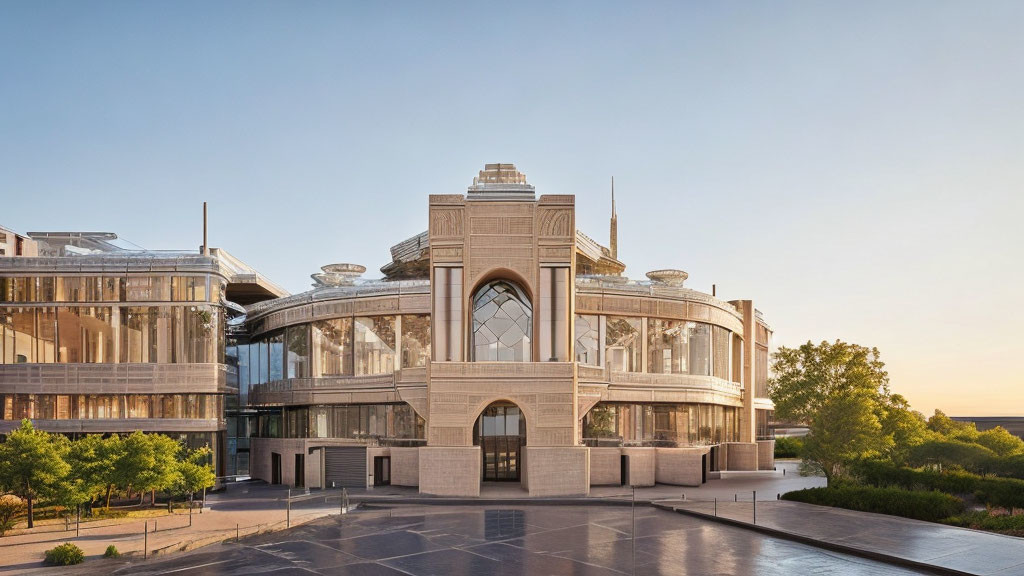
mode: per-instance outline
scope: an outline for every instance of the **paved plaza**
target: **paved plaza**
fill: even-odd
[[[399,506],[393,509],[366,510],[349,515],[318,520],[288,531],[251,537],[158,561],[112,565],[111,573],[117,576],[175,574],[220,576],[344,574],[357,575],[484,575],[488,576],[565,574],[584,575],[699,575],[722,574],[762,575],[791,574],[895,575],[924,573],[824,550],[652,507],[594,506],[453,507],[437,506]],[[635,511],[636,540],[632,538]]]

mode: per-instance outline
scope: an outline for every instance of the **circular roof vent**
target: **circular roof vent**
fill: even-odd
[[[657,284],[661,284],[671,286],[682,286],[688,277],[688,273],[684,271],[675,269],[663,269],[648,272],[646,275],[651,281]]]
[[[311,277],[314,281],[313,287],[332,287],[353,285],[355,280],[366,271],[365,266],[348,263],[336,263],[322,266],[323,272],[312,274]]]

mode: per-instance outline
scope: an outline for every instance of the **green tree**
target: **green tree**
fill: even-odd
[[[107,441],[98,435],[90,435],[70,443],[65,460],[69,466],[69,472],[63,480],[59,498],[59,503],[69,508],[92,501],[109,485],[112,462],[106,445]]]
[[[114,467],[114,484],[119,488],[125,490],[138,490],[140,494],[140,505],[146,492],[153,492],[170,488],[174,484],[177,471],[178,456],[182,446],[174,439],[158,434],[147,434],[137,431],[120,440],[120,449]]]
[[[884,397],[881,408],[882,414],[880,419],[882,434],[892,438],[892,444],[885,454],[891,460],[898,465],[906,464],[909,450],[913,447],[921,444],[928,439],[928,432],[924,416],[919,412],[911,410],[909,404],[905,398],[898,394],[892,394]]]
[[[1019,454],[1024,454],[1024,440],[1010,433],[999,425],[995,428],[979,433],[977,437],[976,443],[991,450],[1001,457],[1011,456]]]
[[[889,404],[888,376],[877,350],[837,340],[832,343],[824,341],[816,345],[810,341],[797,348],[781,347],[773,356],[772,370],[774,375],[769,381],[769,394],[775,405],[775,416],[782,420],[805,423],[810,430],[805,440],[803,456],[806,464],[821,469],[829,483],[844,476],[849,463],[857,459],[887,452],[893,448],[892,434],[884,434],[881,421]]]
[[[212,463],[212,451],[207,447],[203,447],[188,452],[183,459],[177,463],[177,473],[172,490],[176,495],[188,495],[190,503],[195,492],[214,486],[216,479]]]
[[[28,528],[34,527],[33,504],[36,499],[53,496],[68,472],[68,465],[64,459],[67,443],[57,440],[50,434],[35,429],[29,419],[23,419],[19,428],[11,432],[0,446],[0,486],[27,501]]]
[[[928,419],[927,424],[927,428],[931,431],[941,435],[950,440],[958,440],[968,442],[973,442],[977,439],[978,433],[974,422],[962,422],[953,420],[940,410],[936,409],[933,416]]]

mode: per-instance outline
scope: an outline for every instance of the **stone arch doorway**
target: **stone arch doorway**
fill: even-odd
[[[481,413],[474,428],[474,445],[481,446],[481,481],[519,481],[523,465],[522,455],[526,442],[526,422],[524,414],[516,404],[506,401],[498,401],[487,406]]]

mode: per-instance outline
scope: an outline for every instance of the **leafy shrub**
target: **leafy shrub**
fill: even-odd
[[[1024,479],[1024,455],[1016,455],[990,459],[985,466],[987,471],[1000,476],[1020,479]]]
[[[121,555],[117,549],[114,545],[109,545],[106,549],[103,555],[104,558],[117,558]]]
[[[21,513],[24,508],[24,503],[21,498],[10,494],[0,496],[0,536],[2,536],[14,526],[16,522],[16,516]]]
[[[79,547],[72,543],[68,542],[57,546],[45,552],[45,563],[53,565],[69,565],[81,563],[84,559],[84,553]]]
[[[962,500],[951,495],[937,492],[909,491],[893,488],[843,486],[841,487],[813,488],[790,492],[783,495],[781,499],[812,504],[836,507],[859,511],[886,514],[927,521],[938,521],[961,513],[965,509]]]
[[[801,452],[803,447],[803,443],[802,439],[794,437],[776,437],[775,440],[774,454],[775,458],[797,458],[801,457]]]
[[[930,440],[909,449],[908,462],[911,466],[923,466],[933,464],[941,464],[947,466],[958,466],[973,472],[982,472],[997,456],[992,450],[980,445],[957,440]]]
[[[858,477],[862,482],[877,487],[897,487],[909,490],[936,490],[952,494],[972,494],[981,502],[989,505],[1013,508],[1024,508],[1024,480],[1010,478],[984,477],[963,471],[953,470],[940,471],[928,469],[916,469],[896,467],[885,462],[868,460],[857,463],[854,468]]]
[[[942,523],[963,527],[1000,533],[1015,536],[1024,536],[1024,514],[1011,515],[1007,514],[996,514],[990,511],[980,511],[967,513],[945,519]]]

